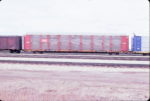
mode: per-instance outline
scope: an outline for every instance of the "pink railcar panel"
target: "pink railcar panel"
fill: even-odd
[[[27,50],[31,50],[31,35],[28,35],[24,36],[24,49]]]
[[[121,36],[121,51],[123,52],[127,52],[129,49],[129,40],[128,36]]]

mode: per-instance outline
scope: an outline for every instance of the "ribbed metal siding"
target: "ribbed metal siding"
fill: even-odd
[[[121,36],[121,52],[128,52],[129,50],[129,37],[127,36]]]
[[[43,50],[48,50],[50,48],[48,46],[49,40],[47,35],[43,35],[43,37],[41,34],[40,39],[40,49]]]
[[[102,51],[100,52],[104,51],[102,45],[102,36],[94,36],[94,51],[98,52]]]
[[[60,44],[61,42],[60,50],[63,51],[69,51],[69,35],[61,35],[60,41],[61,39]]]
[[[53,51],[57,51],[58,49],[58,36],[56,35],[51,35],[50,38],[50,50]]]
[[[94,51],[99,52],[117,52],[121,51],[121,36],[94,36]]]
[[[32,45],[31,43],[32,47],[32,50],[39,50],[40,48],[40,36],[38,35],[32,35],[31,37],[31,41]]]
[[[91,46],[92,48],[91,43],[91,37],[89,36],[84,36],[86,35],[82,36],[82,43],[83,47],[82,45],[82,51],[91,51]]]
[[[106,51],[110,51],[110,37],[108,36],[104,36],[104,50]]]
[[[32,49],[31,36],[32,35],[25,35],[23,39],[24,39],[23,42],[24,40],[23,45],[24,46],[23,49],[26,50],[31,50]]]
[[[141,51],[141,36],[134,36],[132,42],[132,51]]]
[[[117,51],[117,52],[121,51],[121,37],[119,36],[112,36],[112,51]]]
[[[72,38],[72,51],[80,51],[81,45],[80,40],[80,36],[78,35],[73,35]]]

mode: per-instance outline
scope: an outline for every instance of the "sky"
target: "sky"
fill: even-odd
[[[110,34],[115,35],[120,34],[118,35],[129,34],[134,34],[149,35],[149,5],[148,0],[2,0],[0,3],[0,35],[23,35],[27,33],[42,34],[46,33],[69,34],[73,33],[76,34]]]

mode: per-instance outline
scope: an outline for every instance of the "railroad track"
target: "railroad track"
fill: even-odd
[[[113,60],[109,61],[107,60],[93,59],[95,60],[91,59],[74,59],[66,58],[68,59],[56,58],[33,58],[17,57],[0,57],[0,63],[12,63],[27,64],[40,64],[44,65],[42,64],[51,65],[68,65],[66,66],[70,65],[83,66],[95,66],[99,67],[100,66],[115,67],[128,67],[133,68],[131,67],[144,68],[149,68],[149,61],[138,61],[122,60]]]
[[[79,55],[78,53],[78,55],[68,54],[69,55],[61,54],[43,54],[45,55],[41,54],[0,54],[0,57],[11,57],[26,58],[56,58],[69,59],[67,58],[72,59],[92,59],[96,60],[94,59],[107,60],[130,60],[135,61],[133,60],[138,61],[149,61],[150,59],[150,57],[148,56],[116,56],[100,55],[88,55],[84,54],[83,56],[83,54]]]

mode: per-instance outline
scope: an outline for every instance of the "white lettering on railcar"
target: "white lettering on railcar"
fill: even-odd
[[[46,39],[40,39],[42,40],[40,41],[45,43],[49,41]]]

